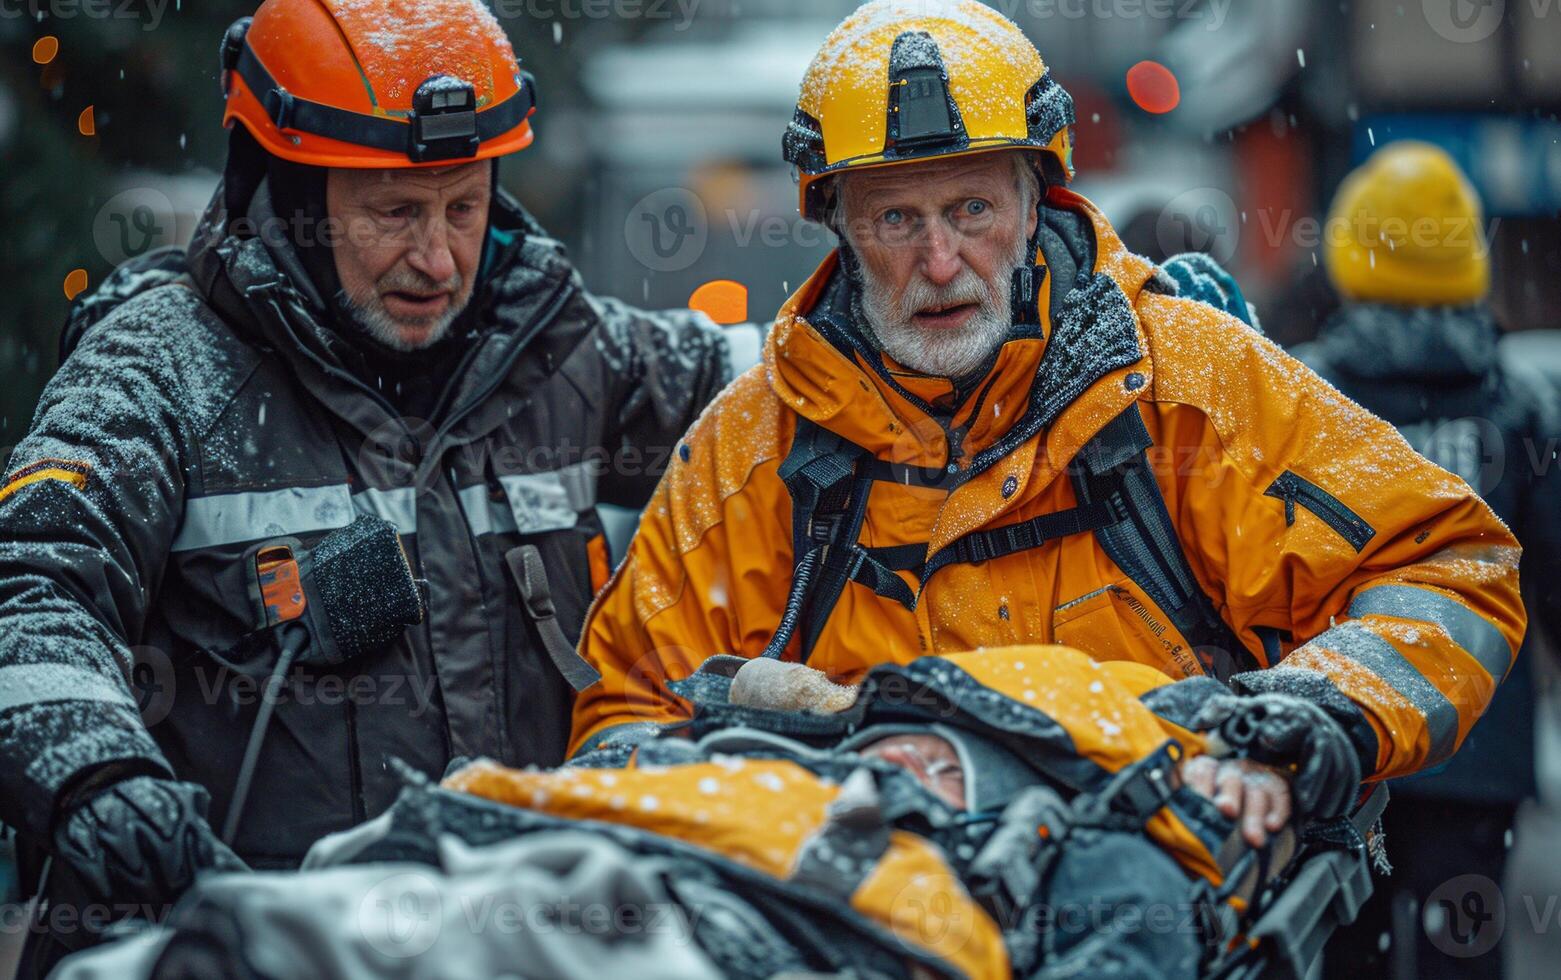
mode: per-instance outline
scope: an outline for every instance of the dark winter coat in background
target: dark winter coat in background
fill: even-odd
[[[414,569],[428,581],[429,615],[389,649],[338,669],[295,669],[277,706],[234,849],[256,867],[292,865],[316,838],[382,812],[399,791],[392,756],[435,778],[455,756],[493,756],[513,766],[562,762],[573,691],[546,652],[506,557],[525,543],[539,548],[558,622],[572,645],[605,562],[597,501],[639,506],[651,493],[672,445],[728,377],[722,334],[699,313],[648,313],[587,293],[560,248],[508,197],[496,195],[476,340],[451,378],[433,422],[400,418],[389,402],[342,366],[339,338],[324,326],[291,246],[234,233],[219,190],[188,251],[123,268],[78,310],[65,341],[71,352],[43,395],[30,433],[14,451],[0,495],[0,820],[44,841],[61,793],[104,767],[191,779],[212,792],[211,824],[221,827],[275,645],[234,645],[266,620],[253,583],[258,545],[290,537],[299,552],[366,511],[397,524]],[[272,217],[264,184],[248,209],[251,219]]]
[[[1561,429],[1553,392],[1537,377],[1530,378],[1504,368],[1497,357],[1498,328],[1487,305],[1418,307],[1354,304],[1337,311],[1314,343],[1298,346],[1293,353],[1355,401],[1396,426],[1415,450],[1468,482],[1510,526],[1525,549],[1521,574],[1532,618],[1554,631],[1561,626],[1561,462],[1551,458]],[[1516,802],[1534,793],[1534,727],[1535,689],[1530,662],[1522,656],[1457,755],[1442,769],[1395,783],[1395,793],[1484,802]]]

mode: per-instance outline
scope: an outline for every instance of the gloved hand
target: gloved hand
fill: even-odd
[[[1303,818],[1329,818],[1345,814],[1357,795],[1362,777],[1358,754],[1343,729],[1326,711],[1309,701],[1279,692],[1248,695],[1222,694],[1209,699],[1193,721],[1193,729],[1212,732],[1211,755],[1234,755],[1290,772],[1295,812]]]
[[[100,900],[158,903],[175,901],[194,881],[197,872],[208,870],[247,870],[246,864],[218,839],[204,817],[210,799],[205,789],[196,784],[139,776],[113,783],[67,813],[54,833],[55,855],[73,869]]]

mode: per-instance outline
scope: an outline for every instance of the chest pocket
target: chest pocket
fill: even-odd
[[[372,493],[353,494],[346,483],[231,492],[186,499],[182,523],[171,545],[162,591],[169,599],[158,605],[174,634],[199,649],[223,649],[265,623],[265,611],[255,580],[256,555],[263,542],[285,541],[296,551],[306,550],[331,531],[348,526],[359,513],[380,513],[382,500]]]
[[[1054,642],[1084,651],[1097,660],[1132,660],[1163,670],[1168,659],[1185,677],[1205,675],[1205,668],[1168,616],[1156,607],[1130,578],[1125,578],[1063,603],[1054,610],[1052,616]]]

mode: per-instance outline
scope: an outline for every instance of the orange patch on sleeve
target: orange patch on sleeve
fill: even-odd
[[[29,485],[46,480],[55,480],[68,483],[79,489],[84,488],[91,470],[90,463],[55,459],[45,459],[21,469],[12,474],[0,488],[0,503],[16,492]]]

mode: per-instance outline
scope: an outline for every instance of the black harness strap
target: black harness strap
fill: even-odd
[[[838,602],[848,583],[861,574],[867,555],[857,542],[863,525],[872,482],[871,477],[855,475],[830,489],[828,496],[843,499],[845,507],[829,524],[819,527],[815,516],[813,530],[827,532],[827,540],[814,539],[822,550],[822,566],[817,588],[807,597],[808,611],[804,618],[801,646],[802,662],[807,661],[828,617],[828,613]],[[887,578],[898,578],[891,572],[886,572]],[[823,615],[815,614],[815,609],[824,609]],[[878,581],[876,575],[869,581]]]
[[[853,577],[860,573],[861,559],[841,544],[857,540],[872,480],[855,476],[858,464],[867,451],[799,415],[791,449],[777,472],[792,498],[794,574],[784,624],[765,651],[765,656],[780,657],[798,625],[802,630],[802,659],[805,663],[828,615]]]
[[[1095,532],[1118,524],[1128,519],[1125,503],[1118,494],[1109,498],[1088,503],[1067,510],[1045,514],[1023,522],[966,534],[942,549],[926,562],[920,577],[923,589],[936,572],[951,564],[973,564],[1040,547],[1050,541],[1077,534]]]
[[[1104,428],[1080,451],[1083,467],[1073,466],[1072,477],[1076,493],[1081,502],[1120,498],[1126,505],[1128,520],[1096,531],[1103,550],[1165,613],[1194,649],[1206,670],[1224,683],[1235,671],[1258,666],[1221,618],[1193,574],[1158,485],[1148,463],[1147,451],[1154,444],[1135,402]]]
[[[870,549],[858,543],[873,481],[937,486],[925,470],[871,459],[864,450],[799,416],[793,448],[779,470],[793,499],[794,553],[809,574],[795,575],[788,610],[801,610],[802,656],[806,661],[848,583],[855,581],[913,611],[919,596],[897,572],[915,572],[923,591],[934,574],[951,564],[973,564],[1029,550],[1072,535],[1094,533],[1108,555],[1171,620],[1210,673],[1223,682],[1234,672],[1255,666],[1249,653],[1219,616],[1193,574],[1146,456],[1153,444],[1136,403],[1103,428],[1083,448],[1071,473],[1079,506],[1010,525],[968,533],[928,557],[924,543]],[[787,630],[766,653],[778,657],[800,617],[792,615]],[[963,474],[947,476],[952,488]]]
[[[918,467],[871,458],[862,462],[863,472],[877,482],[890,483],[924,488],[952,490],[959,482],[960,474],[957,470],[952,473],[941,467]]]
[[[919,575],[926,562],[927,546],[925,542],[896,546],[872,547],[864,549],[869,557],[877,564],[891,571],[912,571]]]
[[[850,548],[851,564],[849,580],[865,585],[879,595],[898,602],[909,611],[914,611],[916,603],[916,594],[896,572],[899,568],[885,563],[873,555],[874,550],[855,545]],[[925,545],[907,546],[916,550],[922,557],[925,553]],[[921,558],[917,557],[916,564],[902,570],[913,571],[921,565]]]

